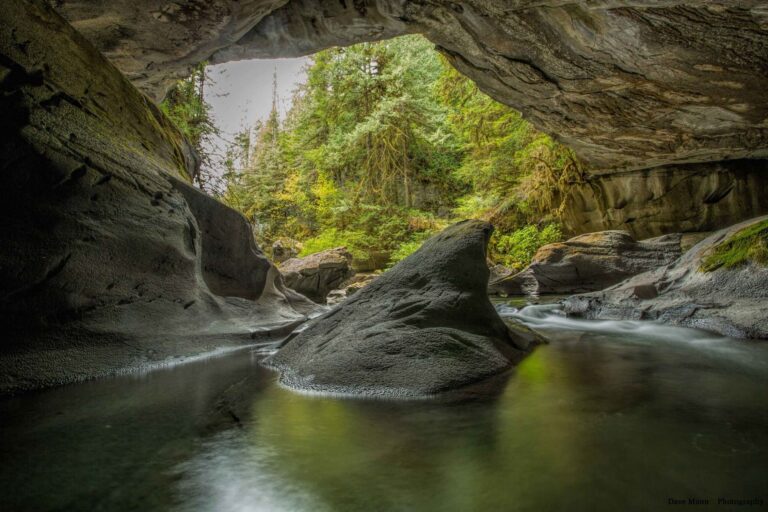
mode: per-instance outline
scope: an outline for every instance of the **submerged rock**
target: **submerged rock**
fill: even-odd
[[[635,276],[615,286],[599,292],[572,296],[565,300],[563,307],[568,314],[593,319],[648,319],[673,324],[704,329],[735,337],[768,339],[768,267],[754,258],[761,252],[763,258],[768,258],[768,217],[760,217],[717,232],[697,244],[674,263]],[[745,230],[755,231],[762,240],[754,239],[759,250],[752,253],[743,250],[742,258],[723,259],[727,264],[713,259],[718,253],[732,249],[737,253]]]
[[[479,221],[465,221],[452,226],[425,242],[421,248],[335,309],[313,321],[265,362],[278,370],[282,384],[299,390],[392,397],[424,396],[449,390],[477,382],[504,371],[522,358],[539,339],[534,336],[510,329],[499,316],[487,297],[486,289],[489,272],[486,263],[486,247],[493,228],[490,224]]]
[[[491,292],[513,295],[565,294],[601,290],[634,275],[671,263],[681,256],[680,234],[673,234],[638,242],[625,231],[604,231],[576,236],[564,242],[545,245],[538,250],[530,266],[516,274],[490,283]]]
[[[343,247],[323,251],[301,258],[291,258],[280,265],[280,270],[284,277],[287,286],[317,302],[324,303],[329,292],[340,287],[344,281],[354,275],[354,271],[352,267],[352,255]]]

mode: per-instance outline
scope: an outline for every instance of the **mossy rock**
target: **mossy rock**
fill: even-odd
[[[763,220],[747,227],[737,232],[722,243],[713,248],[711,252],[703,260],[699,270],[709,272],[722,268],[732,268],[744,264],[749,261],[768,267],[768,220]]]

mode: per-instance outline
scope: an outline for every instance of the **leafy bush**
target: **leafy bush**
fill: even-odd
[[[358,231],[342,231],[332,227],[321,232],[316,236],[308,239],[303,242],[303,247],[299,255],[301,257],[311,254],[338,247],[346,247],[355,259],[365,259],[370,256],[365,248],[365,233]]]
[[[391,254],[390,259],[389,267],[393,266],[400,261],[404,259],[419,249],[423,245],[424,241],[423,239],[421,240],[413,240],[404,243],[400,245],[400,247]]]
[[[491,242],[491,249],[492,257],[498,262],[514,270],[519,271],[530,263],[537,250],[542,246],[562,240],[563,236],[559,225],[552,223],[540,229],[535,225],[529,225],[508,234],[499,234],[494,236],[495,240]]]

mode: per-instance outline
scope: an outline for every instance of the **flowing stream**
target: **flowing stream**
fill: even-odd
[[[264,350],[248,349],[143,374],[125,375],[0,400],[0,510],[95,510],[312,511],[649,511],[670,509],[669,500],[709,500],[709,510],[765,510],[768,505],[768,344],[739,341],[692,330],[639,322],[582,321],[564,318],[552,304],[517,309],[513,303],[498,303],[500,314],[518,319],[551,339],[512,371],[497,393],[470,395],[455,400],[397,402],[305,396],[278,387],[274,375],[258,366]],[[717,505],[718,500],[763,500],[763,505]]]

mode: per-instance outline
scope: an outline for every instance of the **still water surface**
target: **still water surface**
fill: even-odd
[[[276,386],[274,375],[257,365],[264,352],[248,350],[149,373],[106,379],[0,400],[0,510],[359,511],[562,511],[671,510],[668,499],[710,499],[708,510],[768,510],[768,345],[727,339],[696,331],[636,322],[586,322],[561,318],[551,306],[532,306],[521,311],[499,303],[501,314],[516,317],[545,333],[551,341],[522,362],[495,393],[444,402],[428,401],[397,402],[326,398],[296,394]],[[765,506],[717,506],[717,498],[763,499]]]

